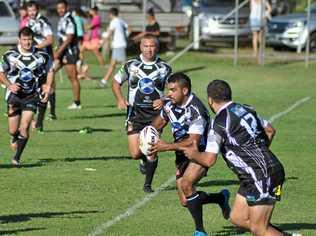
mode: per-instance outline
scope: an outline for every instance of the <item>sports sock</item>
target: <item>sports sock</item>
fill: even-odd
[[[203,211],[202,204],[199,193],[198,194],[197,192],[186,198],[187,200],[187,206],[190,212],[195,224],[196,230],[200,231],[204,231],[203,222]]]
[[[41,101],[38,105],[38,112],[36,124],[36,128],[43,128],[43,122],[45,114],[46,109],[47,107],[47,103],[42,103]]]
[[[20,158],[23,151],[25,147],[28,140],[29,139],[20,135],[18,138],[17,142],[18,146],[17,144],[17,150],[15,156],[12,158],[18,161],[20,161]]]
[[[200,199],[202,204],[211,204],[209,203],[223,204],[225,200],[224,195],[220,193],[208,193],[201,191],[197,191],[198,195],[199,193]]]
[[[81,103],[80,100],[75,100],[74,102],[78,107]]]
[[[148,160],[147,158],[146,163],[146,167],[145,184],[143,185],[151,185],[152,183],[153,177],[158,164],[158,160],[157,158],[154,160]]]
[[[56,115],[55,111],[56,105],[56,94],[55,92],[53,93],[49,96],[50,108],[50,114],[52,115]]]
[[[20,134],[19,131],[16,131],[15,133],[11,135],[12,137],[11,143],[13,143],[17,142],[19,135]]]
[[[144,155],[143,154],[140,158],[145,164],[147,161],[147,157]]]

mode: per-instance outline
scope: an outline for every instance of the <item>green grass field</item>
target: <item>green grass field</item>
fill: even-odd
[[[191,235],[193,231],[193,223],[187,210],[179,205],[174,182],[138,208],[134,204],[143,203],[146,196],[142,191],[143,177],[138,170],[138,162],[130,160],[127,148],[127,140],[124,129],[125,112],[117,110],[114,98],[110,89],[98,89],[96,80],[82,82],[82,101],[83,109],[79,111],[69,111],[65,108],[73,101],[69,82],[65,76],[63,83],[57,73],[57,121],[46,121],[44,135],[33,132],[23,155],[23,167],[19,169],[11,168],[10,161],[13,152],[10,151],[6,117],[1,114],[0,165],[1,193],[0,198],[0,234],[9,235],[87,235],[100,229],[101,235],[122,236],[143,236],[147,235],[160,236],[182,236]],[[206,86],[211,79],[226,79],[232,86],[234,93],[234,100],[253,105],[263,117],[268,118],[285,110],[302,98],[311,97],[308,101],[278,119],[273,123],[278,132],[271,148],[282,161],[286,169],[286,180],[283,199],[276,207],[272,221],[283,229],[289,231],[299,231],[306,235],[316,235],[316,190],[315,186],[316,120],[316,88],[316,63],[311,64],[310,69],[305,69],[303,63],[283,63],[267,64],[263,69],[248,60],[241,60],[239,67],[233,68],[231,59],[219,59],[212,54],[190,52],[173,64],[174,71],[187,71],[193,82],[193,90],[206,102]],[[217,164],[209,170],[207,177],[201,180],[198,188],[210,192],[215,192],[225,187],[231,191],[233,196],[238,188],[238,180],[219,157]],[[204,207],[205,224],[209,235],[250,235],[241,232],[222,218],[219,208],[213,204]],[[174,153],[162,153],[160,157],[159,164],[153,185],[156,190],[174,175]],[[103,74],[104,70],[93,64],[95,60],[90,57],[92,75],[99,79]],[[95,130],[90,134],[79,134],[79,130],[87,125]],[[172,141],[168,127],[164,133],[164,139]],[[6,103],[2,99],[0,111],[3,115],[6,110]],[[91,168],[96,170],[87,172],[86,168]],[[129,216],[126,212],[130,207]]]

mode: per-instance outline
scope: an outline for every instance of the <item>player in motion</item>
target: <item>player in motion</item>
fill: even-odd
[[[195,162],[188,159],[180,149],[194,142],[198,143],[199,150],[204,151],[206,144],[206,140],[209,123],[209,117],[207,109],[197,96],[191,92],[191,81],[189,77],[182,73],[175,73],[169,77],[167,86],[168,90],[167,97],[170,99],[164,105],[159,116],[154,120],[153,125],[156,129],[160,130],[170,122],[174,139],[174,143],[167,143],[160,139],[157,143],[152,146],[150,155],[154,155],[156,152],[175,151],[176,158],[175,162],[176,166],[176,184],[178,191],[179,200],[184,207],[187,207],[195,223],[195,229],[194,236],[203,236],[207,235],[204,228],[203,221],[203,214],[202,209],[204,204],[215,203],[220,205],[225,220],[229,218],[230,209],[229,204],[229,191],[225,189],[218,193],[208,193],[196,190],[195,185],[206,175],[208,168],[204,165]]]
[[[280,200],[281,196],[281,191],[285,176],[284,170],[282,165],[276,156],[270,151],[269,146],[275,133],[274,128],[267,121],[260,118],[252,107],[233,102],[231,88],[227,82],[220,80],[214,80],[207,86],[208,102],[210,107],[216,115],[212,121],[207,140],[207,145],[204,152],[200,152],[194,143],[187,147],[182,148],[186,156],[191,160],[204,166],[210,167],[214,164],[220,151],[229,168],[235,172],[240,181],[240,185],[230,216],[231,222],[238,226],[250,230],[255,236],[281,236],[286,234],[270,223],[271,216],[276,202]]]
[[[171,67],[157,56],[158,42],[157,38],[151,35],[147,35],[142,38],[140,45],[141,54],[137,57],[127,62],[119,71],[115,76],[113,81],[112,88],[117,101],[117,105],[119,109],[127,109],[126,127],[128,138],[128,149],[133,159],[140,159],[144,161],[144,164],[140,166],[141,171],[145,174],[145,181],[143,190],[148,193],[153,192],[151,185],[155,171],[157,167],[158,161],[157,157],[153,156],[144,156],[139,149],[139,133],[144,127],[150,124],[155,116],[159,113],[163,103],[161,98],[162,98],[165,85],[167,79],[171,73]],[[127,100],[122,96],[121,86],[124,82],[128,82],[128,91]]]
[[[27,10],[29,18],[28,27],[31,28],[34,33],[34,37],[35,47],[43,50],[49,54],[52,59],[53,57],[53,51],[52,47],[53,43],[53,32],[52,27],[50,23],[47,18],[42,15],[39,11],[39,5],[34,1],[29,1],[27,4]],[[43,122],[47,106],[47,102],[43,103],[39,101],[38,107],[38,111],[36,123],[36,128],[39,132],[43,132]],[[49,97],[50,107],[50,111],[49,118],[53,120],[57,119],[56,118],[55,107],[55,93],[53,90]]]
[[[7,112],[8,116],[9,133],[12,135],[11,146],[16,152],[12,159],[12,164],[16,166],[20,165],[21,155],[25,147],[29,137],[29,130],[30,124],[37,109],[37,105],[40,100],[43,102],[47,102],[53,80],[53,70],[51,57],[45,52],[33,46],[33,41],[34,33],[30,28],[24,27],[19,32],[19,38],[17,47],[9,50],[3,55],[0,65],[0,81],[5,85],[7,89],[5,98],[8,106]],[[41,87],[42,81],[46,81],[45,86]]]

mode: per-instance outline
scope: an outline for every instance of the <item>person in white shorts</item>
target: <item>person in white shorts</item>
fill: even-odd
[[[114,70],[117,63],[118,62],[122,63],[126,60],[126,56],[127,38],[126,33],[128,29],[128,25],[120,18],[118,17],[119,13],[118,9],[116,8],[111,8],[109,12],[109,13],[111,20],[109,27],[105,34],[105,37],[108,38],[112,37],[111,47],[112,51],[111,59],[110,62],[109,67],[103,79],[101,79],[100,84],[101,87],[105,87]]]

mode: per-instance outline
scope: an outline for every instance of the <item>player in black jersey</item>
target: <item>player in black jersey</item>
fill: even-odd
[[[39,5],[34,1],[29,1],[27,4],[27,10],[29,18],[28,27],[31,28],[34,33],[34,37],[35,47],[43,50],[49,54],[53,59],[53,51],[52,47],[53,43],[53,32],[52,27],[50,23],[47,18],[42,15],[39,11]],[[36,128],[39,132],[43,132],[43,122],[46,109],[48,103],[39,102],[38,107],[38,111],[36,123]],[[50,107],[50,111],[49,118],[56,120],[55,107],[55,93],[52,88],[52,93],[49,97]]]
[[[229,200],[229,192],[225,189],[218,193],[208,193],[196,190],[195,186],[204,175],[208,172],[206,167],[195,162],[189,160],[180,149],[194,142],[198,143],[199,151],[204,151],[206,145],[206,141],[209,122],[209,117],[207,109],[197,96],[191,92],[191,81],[189,77],[182,73],[175,73],[170,76],[168,80],[168,100],[164,105],[160,115],[154,120],[153,125],[156,129],[161,130],[169,122],[171,126],[174,139],[174,143],[167,143],[160,139],[157,143],[152,146],[152,155],[157,152],[170,151],[175,151],[176,158],[175,162],[176,166],[176,184],[180,201],[183,206],[187,207],[190,212],[195,223],[196,229],[193,235],[199,236],[203,236],[207,235],[204,229],[203,223],[202,204],[217,203],[221,207],[224,218],[228,219],[230,208],[228,204]]]
[[[12,159],[12,164],[17,166],[20,165],[20,161],[21,155],[29,138],[29,127],[34,115],[36,112],[39,99],[43,102],[47,101],[53,80],[53,69],[51,57],[45,52],[34,47],[33,44],[33,39],[34,33],[30,28],[24,27],[19,32],[19,39],[18,46],[7,51],[3,56],[0,65],[0,79],[7,89],[5,97],[8,105],[7,111],[8,117],[9,132],[12,136],[11,145],[12,148],[16,149],[16,153]],[[46,81],[46,86],[43,86],[44,90],[41,90],[42,81]]]
[[[275,131],[269,122],[264,120],[258,116],[255,110],[251,107],[239,104],[232,101],[231,89],[227,82],[220,80],[214,80],[209,84],[207,89],[209,106],[216,115],[212,121],[208,135],[207,144],[205,152],[200,152],[194,144],[189,147],[183,149],[188,158],[204,166],[209,167],[215,164],[219,152],[221,152],[225,161],[230,169],[238,176],[240,183],[240,187],[236,196],[233,208],[230,216],[232,223],[238,226],[249,230],[255,235],[271,235],[280,236],[285,234],[281,230],[271,224],[270,221],[275,203],[280,200],[282,186],[285,176],[283,166],[274,154],[270,151],[269,146],[273,138]]]
[[[78,79],[77,74],[76,64],[79,58],[79,52],[78,41],[76,33],[76,27],[75,22],[71,14],[68,10],[68,2],[65,0],[59,0],[57,3],[57,12],[60,17],[58,24],[57,31],[57,37],[59,45],[57,49],[54,53],[54,61],[55,71],[59,70],[63,66],[72,85],[72,90],[73,92],[74,102],[67,108],[72,110],[75,109],[81,109],[80,94],[80,83]]]
[[[150,125],[154,117],[159,113],[163,103],[161,99],[162,98],[166,80],[171,73],[171,67],[157,56],[158,42],[155,36],[148,35],[141,39],[140,48],[141,52],[140,56],[128,61],[119,71],[114,78],[112,88],[117,101],[117,105],[119,109],[127,109],[127,113],[126,126],[128,138],[128,145],[129,151],[133,159],[142,159],[145,163],[146,174],[144,188],[144,192],[152,192],[151,183],[157,166],[158,160],[156,157],[145,157],[141,152],[139,148],[139,133],[145,126]],[[124,82],[128,82],[128,93],[127,100],[122,96],[121,86]]]

